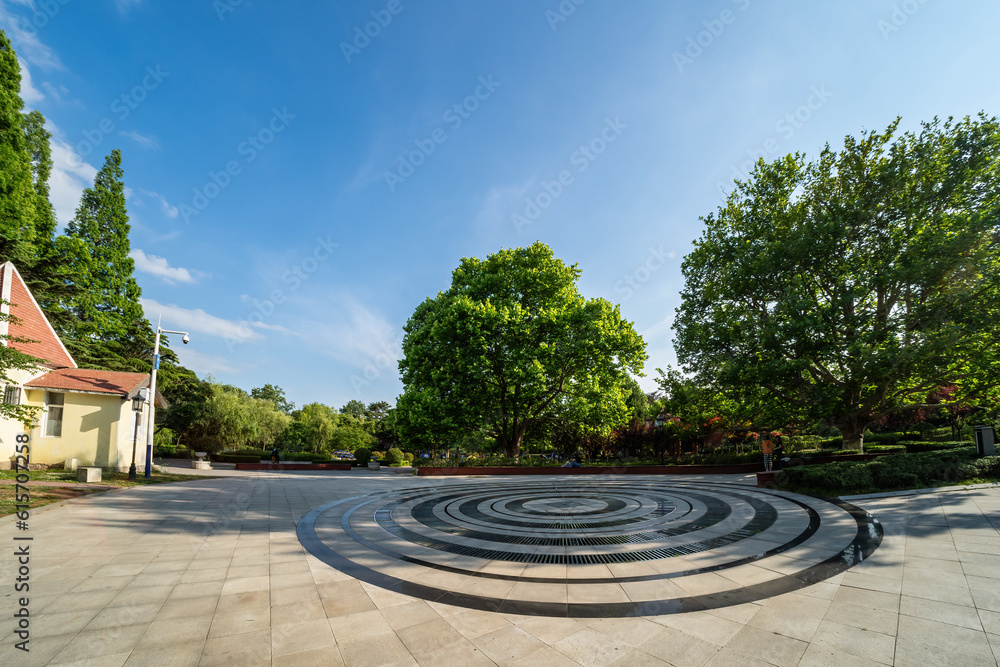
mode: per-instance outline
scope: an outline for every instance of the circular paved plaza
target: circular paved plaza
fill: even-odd
[[[797,590],[839,574],[871,555],[882,541],[882,528],[875,517],[850,504],[711,482],[668,482],[637,478],[602,479],[573,477],[537,482],[508,479],[475,481],[438,488],[415,487],[339,500],[312,510],[297,526],[299,540],[313,556],[356,579],[409,596],[479,610],[554,617],[607,617],[648,616],[713,609],[747,603]]]

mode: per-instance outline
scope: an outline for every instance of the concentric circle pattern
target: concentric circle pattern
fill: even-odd
[[[298,523],[299,540],[316,557],[359,580],[419,598],[483,610],[547,616],[595,617],[654,615],[721,607],[753,601],[802,588],[837,574],[868,557],[881,542],[882,530],[876,518],[849,504],[729,484],[577,478],[526,482],[504,479],[406,489],[337,501],[316,509]]]

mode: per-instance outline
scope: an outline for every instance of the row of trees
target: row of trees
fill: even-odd
[[[739,433],[778,429],[811,430],[818,422],[838,429],[847,448],[861,449],[865,429],[945,413],[953,420],[995,414],[1000,401],[995,380],[1000,370],[1000,125],[982,113],[976,118],[927,122],[916,132],[899,132],[898,119],[885,130],[847,138],[839,152],[827,146],[814,161],[799,153],[771,162],[759,161],[748,180],[736,183],[724,206],[704,219],[706,229],[682,264],[685,284],[674,324],[680,371],[660,372],[669,431]],[[614,305],[600,299],[585,300],[576,289],[579,270],[556,259],[549,248],[538,242],[529,248],[503,250],[482,260],[465,258],[453,274],[452,287],[419,305],[406,326],[400,369],[405,390],[397,405],[396,424],[403,440],[440,450],[451,443],[491,441],[510,457],[528,440],[608,442],[649,428],[628,405],[646,357],[643,341]]]
[[[112,370],[148,372],[151,362],[154,333],[139,303],[141,291],[134,276],[134,263],[130,256],[129,227],[121,152],[115,148],[106,158],[91,187],[85,189],[74,216],[62,234],[58,233],[55,213],[49,197],[52,166],[50,139],[43,115],[36,110],[25,112],[20,92],[20,71],[17,57],[4,31],[0,31],[0,218],[0,259],[14,262],[55,330],[81,367]],[[160,389],[171,399],[197,378],[191,371],[180,366],[166,342],[161,347]]]
[[[395,436],[390,431],[386,416],[391,414],[390,404],[376,401],[367,405],[355,400],[349,402],[338,410],[320,403],[311,403],[296,409],[280,387],[269,384],[247,391],[209,379],[188,384],[188,391],[177,399],[163,415],[157,437],[157,445],[181,446],[198,451],[218,451],[224,449],[269,448],[275,445],[286,451],[321,453],[343,450],[348,451],[382,442],[387,447],[395,443]]]

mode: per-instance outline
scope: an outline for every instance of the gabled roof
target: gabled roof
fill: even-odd
[[[142,387],[148,387],[150,378],[149,374],[87,369],[67,368],[52,371],[25,383],[25,388],[111,395],[116,395],[126,399],[132,399]],[[168,407],[161,393],[157,390],[156,407]]]
[[[34,342],[26,343],[3,340],[1,343],[38,359],[47,368],[76,368],[77,365],[53,329],[24,282],[14,265],[9,261],[0,265],[0,297],[7,302],[0,305],[0,312],[19,318],[19,323],[0,321],[0,333],[32,340]]]

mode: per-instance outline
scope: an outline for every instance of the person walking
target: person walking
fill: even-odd
[[[772,466],[774,470],[779,471],[782,469],[783,459],[783,448],[782,439],[780,435],[774,437],[773,459]]]
[[[273,464],[280,464],[279,448],[277,444],[275,444],[272,451],[271,456],[271,460]]]
[[[772,469],[772,462],[774,449],[774,445],[770,434],[768,434],[763,441],[762,448],[765,470],[770,472]]]

